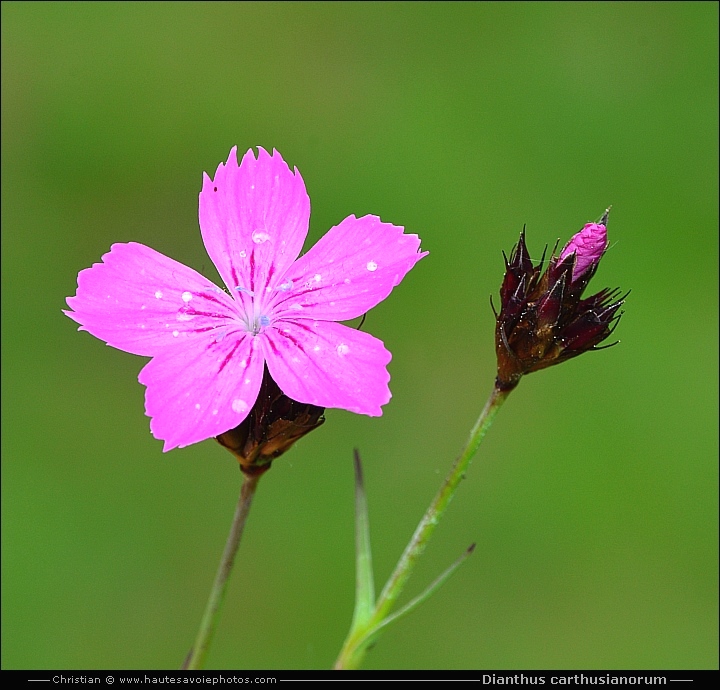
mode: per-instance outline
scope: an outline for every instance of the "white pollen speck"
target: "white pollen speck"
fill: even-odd
[[[247,366],[247,362],[246,360],[242,360],[240,363],[240,365],[243,369],[244,368]]]
[[[343,355],[347,354],[350,350],[350,348],[345,344],[342,343],[337,346],[336,350],[339,355]]]
[[[322,278],[322,275],[320,274],[315,274],[314,277],[314,281],[316,282],[320,282]]]
[[[141,305],[141,310],[144,310],[146,307],[146,305]]]
[[[218,414],[218,410],[216,409],[212,411],[213,416],[214,415],[217,415]]]
[[[198,403],[195,404],[195,409],[199,410],[201,407],[202,406]]]
[[[375,271],[377,268],[377,264],[373,261],[371,261],[367,263],[366,267],[368,271]]]
[[[317,352],[321,350],[320,346],[316,345],[313,349],[313,351]]]
[[[155,298],[160,299],[163,297],[163,293],[159,290],[154,293]]]
[[[175,330],[172,333],[173,337],[178,337],[179,335],[179,331]]]
[[[187,304],[193,297],[192,293],[188,292],[190,291],[184,291],[181,296],[183,301]]]
[[[258,230],[253,232],[251,237],[253,242],[257,244],[262,244],[269,240],[270,238],[269,234],[264,231]]]
[[[244,384],[247,385],[249,385],[251,383],[251,379],[247,378],[244,380]]]
[[[240,399],[234,399],[231,405],[232,410],[238,413],[245,412],[248,408],[248,404],[244,401]],[[218,411],[214,411],[213,414],[214,414]]]
[[[293,303],[295,304],[290,305],[289,309],[294,310],[301,310],[303,309],[302,305],[298,303]]]
[[[239,256],[243,258],[245,258],[247,255],[245,250],[241,250],[239,253]]]
[[[140,324],[140,328],[143,329],[145,328],[145,325],[144,324]]]
[[[349,278],[345,278],[344,281],[345,284],[350,284],[351,280]]]

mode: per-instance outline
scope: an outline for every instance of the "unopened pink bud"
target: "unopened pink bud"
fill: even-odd
[[[575,252],[576,262],[573,271],[573,282],[577,279],[600,260],[607,247],[607,233],[605,224],[590,223],[585,225],[581,231],[574,235],[562,250],[559,258],[560,262]]]

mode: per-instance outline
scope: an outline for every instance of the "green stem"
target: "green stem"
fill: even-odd
[[[500,390],[495,386],[471,432],[467,443],[419,524],[392,574],[386,584],[375,606],[374,614],[364,626],[352,629],[333,668],[338,669],[357,669],[362,662],[369,645],[375,639],[374,630],[381,626],[400,595],[416,564],[455,493],[470,463],[495,416],[509,394],[510,390]]]
[[[223,602],[228,580],[240,542],[258,482],[263,473],[247,474],[243,473],[243,481],[239,498],[228,537],[206,607],[195,642],[183,664],[182,669],[189,670],[197,670],[202,669],[219,619],[220,610]]]

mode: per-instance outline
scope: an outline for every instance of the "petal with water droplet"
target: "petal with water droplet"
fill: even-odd
[[[237,330],[219,342],[212,331],[199,335],[191,341],[179,341],[176,347],[164,348],[140,372],[139,381],[147,387],[145,399],[146,414],[152,418],[150,426],[154,436],[164,441],[164,451],[198,442],[225,432],[241,423],[256,400],[263,379],[264,361],[260,350],[251,346],[252,337]],[[195,405],[208,413],[198,415]],[[239,364],[244,360],[247,366],[243,368]],[[243,401],[247,407],[240,405],[237,400]]]
[[[234,146],[226,163],[219,165],[213,180],[205,174],[199,201],[199,218],[202,235],[207,251],[229,289],[241,285],[258,294],[274,281],[279,280],[298,255],[307,235],[310,211],[310,204],[303,180],[296,169],[293,173],[277,151],[271,154],[259,147],[257,159],[251,149],[247,152],[238,166],[237,151]]]
[[[283,330],[269,329],[262,336],[269,372],[284,393],[297,401],[325,407],[337,407],[372,416],[382,415],[381,406],[387,403],[391,396],[388,386],[390,377],[386,366],[392,357],[380,340],[366,333],[332,322],[319,322],[312,327],[305,319],[295,322],[285,322]]]
[[[80,272],[78,276],[78,287],[76,295],[66,300],[72,311],[64,312],[81,325],[81,330],[86,330],[114,347],[134,354],[151,356],[167,345],[178,340],[174,333],[202,330],[234,321],[236,317],[231,298],[194,270],[142,244],[132,242],[114,244],[102,258],[102,262]],[[166,327],[169,320],[175,331]]]
[[[347,320],[360,316],[386,298],[407,273],[428,252],[419,252],[420,241],[417,235],[404,233],[402,227],[382,222],[378,217],[369,215],[361,218],[350,216],[331,229],[308,252],[298,259],[285,276],[285,280],[291,280],[297,288],[275,298],[275,313],[282,316],[295,303],[301,302],[308,318],[335,320]],[[321,274],[321,282],[314,278]]]

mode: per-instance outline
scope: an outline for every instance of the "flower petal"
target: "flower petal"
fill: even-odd
[[[110,252],[103,255],[102,262],[80,272],[78,276],[78,289],[76,295],[66,300],[72,311],[63,312],[82,326],[79,330],[86,330],[114,347],[134,354],[151,356],[170,344],[196,333],[234,325],[237,316],[235,303],[226,293],[194,270],[142,244],[132,242],[112,245]]]
[[[420,240],[416,234],[404,234],[402,227],[383,222],[376,216],[368,215],[358,219],[353,214],[332,228],[303,256],[299,259],[285,275],[274,298],[273,314],[278,317],[302,317],[327,320],[347,320],[360,316],[386,298],[395,286],[399,284],[406,274],[428,252],[419,252]]]
[[[381,406],[389,401],[391,394],[387,385],[390,378],[386,366],[392,357],[381,341],[366,333],[332,322],[302,320],[282,321],[265,330],[263,339],[267,364],[271,376],[286,395],[295,400],[324,407],[340,408],[372,416],[382,415]]]
[[[177,346],[164,348],[141,370],[138,380],[147,387],[145,413],[152,418],[150,427],[154,436],[165,441],[164,451],[198,442],[221,434],[239,425],[248,414],[256,401],[263,377],[264,361],[261,348],[257,347],[257,339],[246,333],[238,332],[218,342],[211,333],[200,334]]]
[[[219,165],[213,180],[205,173],[199,200],[199,219],[203,240],[210,256],[226,284],[240,302],[247,302],[247,295],[260,295],[280,277],[298,256],[307,235],[310,212],[310,202],[302,179],[296,168],[293,174],[277,151],[271,155],[259,147],[257,161],[251,149],[247,152],[238,167],[235,147],[231,150],[227,163]]]

